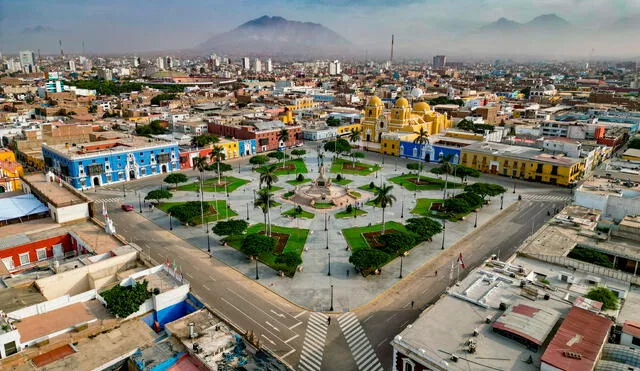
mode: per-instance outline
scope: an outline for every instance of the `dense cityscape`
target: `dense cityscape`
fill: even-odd
[[[0,370],[393,370],[640,370],[640,74],[637,44],[554,58],[491,50],[481,53],[453,41],[444,52],[411,54],[401,34],[377,35],[379,48],[368,51],[321,24],[264,16],[214,36],[195,48],[118,53],[77,42],[65,51],[65,39],[56,40],[54,49],[34,41],[0,51]],[[551,32],[578,37],[565,19],[547,13],[522,24],[504,18],[476,30],[476,37],[508,46],[523,34],[539,34],[535,42],[550,42]],[[38,25],[22,33],[52,36],[58,31]],[[560,38],[572,51],[578,41]]]

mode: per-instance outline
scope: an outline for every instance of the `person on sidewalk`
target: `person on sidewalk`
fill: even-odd
[[[332,324],[331,323],[331,317],[328,317],[327,320],[328,325]]]

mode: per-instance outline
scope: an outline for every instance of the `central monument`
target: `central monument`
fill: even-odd
[[[325,174],[325,166],[321,165],[319,169],[319,176],[309,184],[295,187],[294,196],[288,199],[298,204],[314,207],[319,203],[323,205],[322,209],[331,209],[335,207],[340,207],[349,205],[357,201],[362,197],[360,193],[351,191],[347,187],[332,185],[331,181]],[[332,207],[327,207],[327,204],[332,204]]]

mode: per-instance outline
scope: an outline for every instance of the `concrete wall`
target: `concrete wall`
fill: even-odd
[[[621,335],[620,344],[623,345],[628,346],[632,348],[640,350],[640,346],[634,345],[632,342],[632,341],[634,337],[630,334],[626,333],[622,333]]]
[[[77,303],[86,302],[95,299],[97,294],[96,290],[90,290],[74,296],[64,295],[55,299],[25,307],[7,314],[9,318],[18,319],[18,320],[41,314]]]
[[[183,301],[186,299],[190,289],[190,285],[186,284],[157,295],[153,295],[154,308],[156,311],[160,311]]]
[[[591,192],[582,191],[580,188],[575,191],[575,204],[585,207],[598,209],[602,211],[602,217],[606,219],[622,220],[626,215],[640,215],[640,198],[623,197],[609,194],[603,195]]]
[[[63,295],[73,295],[94,289],[100,289],[101,286],[91,287],[89,276],[91,274],[95,284],[95,278],[105,277],[109,275],[114,275],[118,272],[135,267],[138,253],[134,251],[123,255],[117,256],[89,265],[51,276],[36,280],[35,284],[46,298],[51,299],[59,297]]]
[[[22,349],[20,341],[20,335],[17,330],[13,330],[2,334],[0,334],[0,358],[6,358],[7,356],[5,349],[5,344],[11,343],[12,341],[15,342],[18,353]]]
[[[48,202],[48,206],[54,215],[53,217],[55,221],[62,224],[78,220],[83,220],[89,218],[89,207],[87,203],[83,203],[64,207],[57,208]]]

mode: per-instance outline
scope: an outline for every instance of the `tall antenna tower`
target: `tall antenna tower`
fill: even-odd
[[[60,51],[60,55],[62,60],[66,59],[65,58],[62,45],[62,41],[61,40],[57,40],[59,41]]]
[[[392,33],[391,44],[390,61],[392,63],[393,63],[394,51],[394,36]]]

